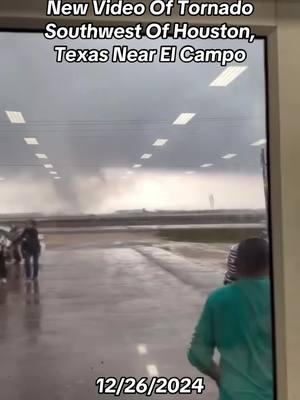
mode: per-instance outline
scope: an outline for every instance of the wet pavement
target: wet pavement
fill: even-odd
[[[220,266],[225,256],[216,243],[211,249],[200,251],[198,259],[185,257],[169,248],[143,243],[132,244],[116,243],[111,248],[90,246],[78,248],[67,246],[48,249],[43,257],[39,285],[25,285],[22,274],[15,266],[10,266],[10,278],[8,284],[0,286],[0,351],[1,359],[0,382],[1,398],[7,400],[75,400],[104,398],[113,399],[113,394],[99,395],[95,383],[97,377],[144,377],[154,372],[166,377],[197,377],[199,373],[187,362],[186,353],[193,329],[207,294],[222,283],[223,270]],[[172,399],[217,399],[216,387],[209,380],[205,379],[206,388],[204,394],[172,395]],[[146,395],[120,394],[123,399],[146,398]],[[153,399],[164,399],[171,395],[152,395]]]

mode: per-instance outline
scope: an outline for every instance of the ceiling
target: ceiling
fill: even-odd
[[[225,42],[175,41],[178,46],[190,44],[197,48],[214,47],[246,48],[248,52],[247,70],[226,88],[208,86],[223,71],[217,64],[160,64],[156,62],[149,64],[128,63],[124,64],[56,64],[53,50],[54,42],[48,41],[39,33],[10,33],[0,32],[1,65],[0,84],[1,88],[0,109],[0,176],[10,181],[24,173],[28,176],[46,181],[53,179],[43,165],[45,161],[36,158],[35,153],[47,153],[49,163],[53,164],[62,179],[59,184],[70,182],[76,175],[91,176],[109,168],[130,170],[133,164],[140,163],[144,166],[138,171],[175,171],[180,174],[190,170],[200,171],[200,164],[213,163],[214,167],[206,169],[205,174],[220,173],[255,175],[260,174],[259,149],[249,144],[266,137],[265,120],[265,89],[263,41],[256,41],[253,45],[242,42]],[[75,48],[110,47],[118,43],[113,41],[91,42],[77,40],[63,43]],[[22,112],[27,124],[11,124],[5,114],[5,110]],[[197,113],[188,125],[178,126],[172,125],[173,121],[183,112]],[[137,48],[147,48],[159,46],[161,42],[145,40],[121,42]],[[38,147],[25,144],[24,137],[35,137],[39,143]],[[164,147],[152,147],[153,142],[159,138],[169,139]],[[237,157],[227,161],[220,157],[228,153],[238,153]],[[154,154],[149,160],[139,160],[143,153]],[[170,38],[163,44],[175,44]]]
[[[20,168],[37,169],[42,163],[33,156],[35,151],[47,153],[49,159],[62,173],[71,168],[83,170],[105,167],[128,167],[137,162],[143,153],[153,153],[153,157],[143,164],[145,168],[197,169],[202,163],[213,162],[220,169],[233,167],[246,171],[258,170],[257,157],[257,148],[249,147],[252,142],[265,137],[265,120],[264,105],[265,101],[263,43],[259,42],[247,46],[249,57],[247,64],[250,68],[227,88],[209,87],[210,82],[220,73],[220,67],[212,64],[115,64],[111,63],[94,65],[78,64],[56,64],[52,49],[53,43],[46,40],[39,34],[0,33],[1,60],[0,141],[0,163],[8,172]],[[4,110],[21,111],[27,123],[23,125],[10,124]],[[189,124],[175,127],[172,123],[181,112],[192,112],[197,114]],[[166,147],[153,149],[152,145],[156,138],[170,139]],[[25,145],[23,137],[36,137],[41,145],[37,146]],[[227,163],[219,157],[230,152],[240,155],[233,161]],[[141,47],[148,47],[153,43],[146,41],[136,43]],[[72,47],[82,47],[83,42],[77,41]],[[108,42],[105,46],[113,45]]]

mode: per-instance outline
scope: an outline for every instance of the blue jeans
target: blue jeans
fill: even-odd
[[[24,257],[25,259],[25,270],[27,280],[32,278],[35,279],[38,277],[39,267],[39,253],[37,252],[33,253],[25,253]],[[32,274],[32,263],[33,265],[33,277]]]

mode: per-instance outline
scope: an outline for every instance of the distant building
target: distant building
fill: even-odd
[[[119,210],[115,212],[118,214],[124,215],[137,214],[144,214],[150,212],[147,209],[143,208],[144,209],[140,209],[124,210]]]

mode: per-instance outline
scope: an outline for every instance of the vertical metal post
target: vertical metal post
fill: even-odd
[[[261,149],[261,164],[263,176],[264,189],[265,203],[266,211],[266,215],[268,215],[268,198],[269,194],[268,181],[268,173],[267,168],[268,168],[267,164],[266,157],[265,149]]]

